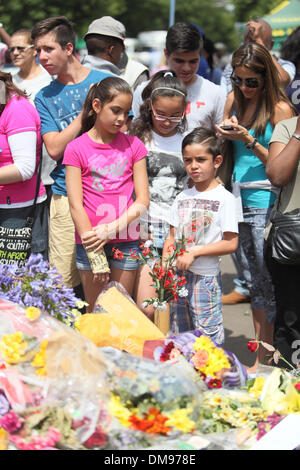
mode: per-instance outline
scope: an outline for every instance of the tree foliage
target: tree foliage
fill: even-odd
[[[36,22],[48,17],[63,15],[69,18],[74,24],[78,36],[82,36],[86,31],[90,22],[105,15],[109,15],[121,21],[126,26],[127,36],[135,37],[140,31],[155,30],[166,30],[169,25],[169,12],[170,0],[91,0],[87,1],[81,0],[4,0],[0,5],[0,20],[9,34],[20,28],[31,28]],[[234,25],[234,16],[215,0],[176,0],[175,21],[191,21],[200,26],[208,37],[214,41],[223,41],[232,49],[237,46],[238,42],[237,34]]]
[[[233,0],[232,2],[234,6],[234,12],[236,21],[241,22],[245,22],[251,19],[254,19],[258,17],[262,17],[268,14],[274,8],[280,4],[284,0],[267,0],[269,1],[261,0]]]

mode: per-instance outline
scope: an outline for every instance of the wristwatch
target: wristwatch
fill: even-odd
[[[294,137],[299,140],[300,140],[300,134],[294,133],[293,132],[292,137]]]
[[[253,150],[255,145],[256,145],[257,141],[256,137],[253,141],[253,142],[245,144],[245,147],[249,150]]]

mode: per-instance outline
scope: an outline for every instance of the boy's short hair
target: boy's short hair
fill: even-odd
[[[215,132],[208,128],[202,127],[198,127],[200,128],[195,128],[192,132],[185,136],[182,142],[182,154],[185,147],[189,145],[198,144],[205,146],[208,153],[212,154],[214,160],[221,153],[220,146],[220,141]]]
[[[57,17],[53,17],[42,20],[34,25],[31,33],[33,42],[37,37],[42,36],[49,33],[55,33],[56,38],[56,42],[58,42],[63,49],[68,43],[73,43],[73,53],[75,53],[75,48],[76,36],[75,32],[73,28],[73,24],[64,16]]]
[[[124,47],[124,45],[123,41],[115,37],[103,35],[95,34],[89,34],[85,37],[85,41],[87,49],[89,55],[103,54],[110,46],[115,46],[118,44]]]
[[[202,37],[199,31],[195,26],[190,23],[186,22],[178,22],[169,28],[166,38],[166,50],[168,55],[175,51],[188,52],[192,51],[201,50],[203,46],[203,42]]]

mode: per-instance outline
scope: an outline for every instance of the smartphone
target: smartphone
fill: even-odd
[[[235,127],[228,125],[224,125],[226,126],[220,126],[221,129],[230,131],[235,129],[233,128]]]

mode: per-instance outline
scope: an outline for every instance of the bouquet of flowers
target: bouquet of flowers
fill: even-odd
[[[279,351],[273,346],[267,343],[255,339],[248,342],[247,346],[251,352],[255,352],[261,344],[265,349],[271,353],[270,360],[277,364],[280,362],[288,366],[288,370],[277,367],[271,369],[271,373],[267,377],[259,376],[247,383],[249,393],[258,397],[261,401],[263,408],[269,412],[269,414],[277,413],[281,415],[287,415],[290,413],[300,413],[300,369],[295,367],[283,357]]]
[[[107,380],[110,385],[111,395],[109,409],[112,416],[118,419],[119,423],[131,432],[140,431],[151,438],[162,436],[169,438],[186,433],[190,433],[196,429],[198,398],[199,391],[179,364],[175,364],[170,367],[150,360],[133,356],[115,350],[114,352],[107,351],[107,357],[114,362],[107,370],[108,375]]]
[[[217,346],[209,337],[203,334],[199,330],[195,330],[174,336],[162,341],[149,342],[149,348],[146,341],[144,350],[146,355],[158,361],[163,362],[171,360],[175,360],[182,355],[197,373],[198,378],[202,380],[208,388],[214,389],[224,387],[232,388],[244,386],[248,377],[246,370],[232,352],[226,351],[221,347]],[[151,342],[152,344],[152,354],[151,351]]]
[[[158,296],[145,300],[143,306],[145,307],[152,305],[159,310],[166,310],[168,302],[179,299],[177,297],[186,297],[188,294],[188,290],[183,286],[186,284],[186,280],[184,276],[179,276],[176,271],[176,258],[185,252],[183,242],[182,240],[171,246],[169,249],[168,257],[163,259],[151,240],[148,240],[141,245],[142,253],[138,253],[134,249],[130,255],[133,259],[139,259],[141,263],[150,267],[150,275],[153,281],[153,285]],[[119,250],[113,247],[114,257],[120,259],[124,258],[124,254]]]
[[[82,308],[84,303],[76,297],[72,288],[66,287],[63,283],[62,277],[55,268],[50,268],[49,263],[43,259],[40,253],[36,255],[32,254],[24,266],[19,267],[17,264],[9,265],[0,264],[0,298],[11,301],[17,304],[27,307],[34,307],[49,314],[70,326],[75,326],[76,321],[80,313],[78,309]]]

